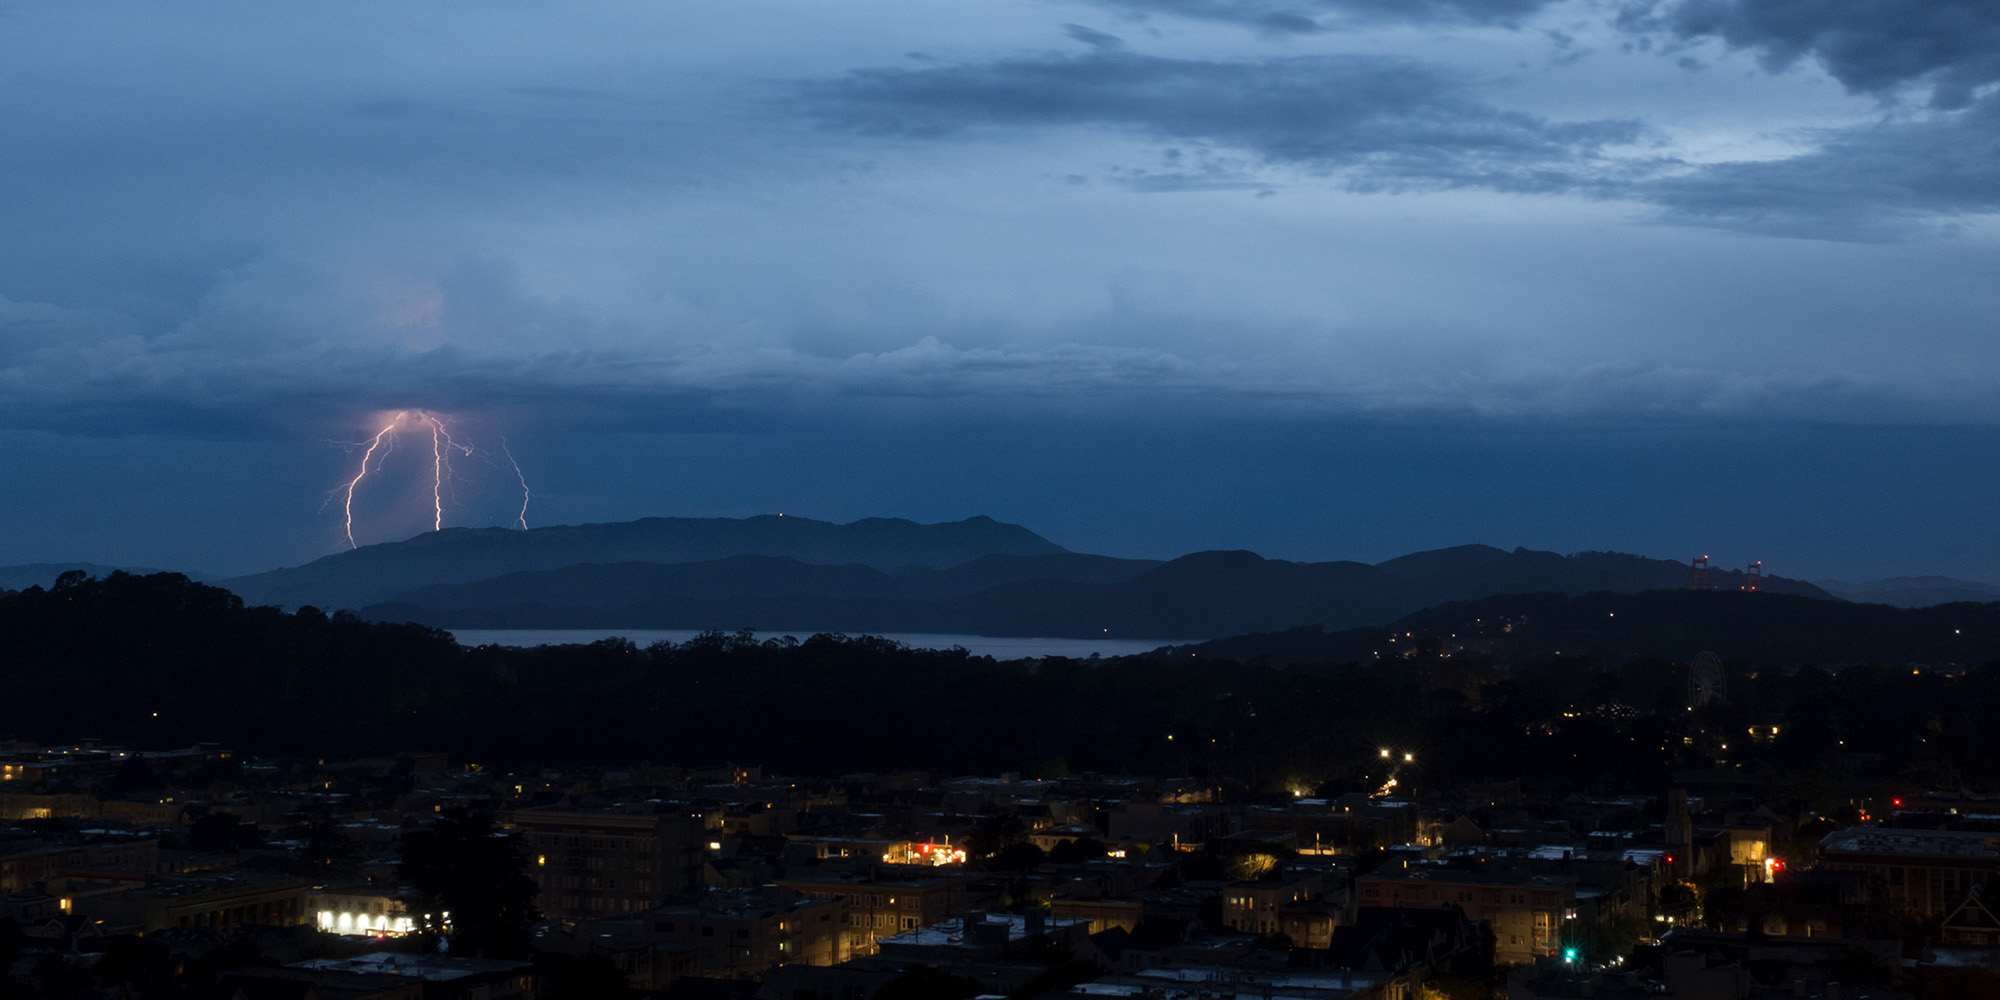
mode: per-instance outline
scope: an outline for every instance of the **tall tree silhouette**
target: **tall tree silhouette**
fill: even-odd
[[[491,815],[455,807],[440,815],[430,826],[406,833],[402,840],[401,878],[417,895],[420,935],[448,934],[449,949],[453,954],[499,958],[526,957],[532,929],[541,916],[536,907],[536,885],[526,872],[526,861],[515,838],[500,831]]]

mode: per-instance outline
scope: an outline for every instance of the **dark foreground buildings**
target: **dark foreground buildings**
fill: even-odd
[[[1107,775],[943,777],[922,773],[766,776],[756,768],[613,768],[494,773],[423,753],[354,760],[243,761],[213,746],[148,756],[149,784],[132,788],[128,748],[13,746],[0,761],[0,967],[14,996],[480,998],[634,995],[747,1000],[964,1000],[976,996],[1217,1000],[1224,997],[1415,1000],[1480,996],[1718,998],[1979,996],[2000,985],[2000,807],[1964,793],[1885,804],[1864,822],[1840,822],[1721,774],[1688,773],[1677,788],[1537,801],[1516,782],[1261,794],[1183,778]],[[453,817],[489,826],[456,856],[486,859],[448,878],[406,862],[405,843]],[[485,908],[481,887],[507,885],[534,902],[511,943],[478,912],[449,913],[441,900]]]

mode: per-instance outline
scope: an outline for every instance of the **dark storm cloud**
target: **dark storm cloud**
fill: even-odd
[[[959,346],[930,337],[898,349],[830,356],[795,351],[702,345],[675,350],[571,347],[495,354],[450,346],[426,351],[303,343],[280,349],[247,350],[218,328],[197,344],[181,338],[113,337],[83,348],[37,350],[0,362],[0,427],[112,436],[139,432],[214,439],[296,436],[318,422],[419,405],[448,412],[531,412],[539,423],[616,428],[742,428],[790,417],[1042,414],[1125,417],[1198,411],[1215,417],[1344,416],[1536,425],[1550,421],[1668,422],[1759,417],[1831,422],[1990,419],[2000,415],[1983,383],[1940,380],[1919,388],[1868,376],[1761,373],[1635,360],[1587,364],[1461,361],[1443,367],[1351,360],[1306,366],[1284,357],[1246,357],[1224,345],[1176,349],[1075,344],[1004,347]]]
[[[1541,220],[1601,208],[1543,199],[1514,216],[1490,191],[1570,193],[1666,209],[1675,222],[1854,239],[1943,213],[1994,208],[1993,110],[1985,105],[1852,132],[1827,132],[1818,150],[1785,161],[1688,167],[1616,145],[1653,137],[1632,121],[1577,121],[1510,110],[1502,85],[1533,100],[1536,69],[1498,79],[1418,60],[1466,58],[1427,31],[1357,32],[1408,54],[1234,58],[1210,52],[1202,32],[1242,46],[1239,33],[1195,24],[1172,57],[1136,52],[1114,33],[1067,25],[1085,51],[1012,57],[1050,32],[1042,13],[1004,4],[1019,33],[935,38],[955,59],[858,71],[935,39],[875,40],[875,25],[712,73],[662,74],[653,48],[639,45],[626,72],[600,72],[600,43],[634,34],[534,23],[506,43],[543,58],[465,46],[457,63],[418,46],[398,73],[362,72],[314,32],[276,66],[189,57],[169,80],[52,58],[40,73],[80,96],[0,109],[18,143],[0,144],[0,221],[35,238],[0,254],[0,427],[189,429],[280,423],[292,414],[405,406],[599,408],[625,414],[827,412],[851,404],[948,410],[1113,408],[1133,400],[1275,412],[1470,414],[1514,419],[1614,413],[1675,416],[1772,412],[1835,420],[1863,410],[1991,416],[1983,396],[1923,381],[1878,384],[1829,362],[1805,381],[1783,381],[1764,359],[1670,351],[1550,311],[1508,328],[1509,319],[1576,296],[1560,265],[1494,282],[1492,259],[1557,261],[1570,238]],[[1473,189],[1465,234],[1516,224],[1521,235],[1484,260],[1443,236],[1402,270],[1328,286],[1326,259],[1369,268],[1383,236],[1415,239],[1401,222],[1342,223],[1289,250],[1295,219],[1247,205],[1303,173],[1355,190]],[[1540,2],[1123,2],[1125,8],[1320,26],[1341,18],[1512,25]],[[1364,347],[1372,338],[1420,347],[1434,331],[1495,327],[1520,345],[1489,358]],[[1111,135],[1158,142],[1160,162],[1110,164],[1066,141]],[[1627,366],[1510,367],[1517,357],[1564,358],[1583,348]],[[1484,31],[1478,44],[1546,48],[1527,32]],[[908,139],[997,138],[967,155]],[[251,30],[217,50],[241,58],[268,51]],[[1132,199],[1133,192],[1242,192],[1239,198]],[[98,52],[96,26],[79,24],[72,44]],[[1070,172],[1097,185],[1036,187]],[[804,134],[800,109],[833,131]],[[1045,267],[1056,243],[1078,252]],[[717,39],[752,38],[731,21]]]
[[[1284,34],[1315,33],[1358,22],[1455,23],[1513,25],[1550,4],[1553,0],[1098,0],[1102,5],[1139,15],[1164,14],[1243,25],[1264,32]]]
[[[2000,211],[2000,98],[1989,97],[1967,109],[1927,118],[1830,132],[1814,151],[1781,160],[1716,164],[1686,176],[1658,182],[1649,191],[1677,221],[1811,237],[1853,240],[1893,239],[1953,221],[1962,215]]]
[[[1631,30],[1688,41],[1712,38],[1758,54],[1768,71],[1778,72],[1810,59],[1852,92],[1880,95],[1891,114],[1880,122],[1818,131],[1814,150],[1776,161],[1717,164],[1648,186],[1645,195],[1666,206],[1673,221],[1783,234],[1847,240],[1891,239],[1953,223],[1963,215],[2000,211],[2000,98],[1986,89],[2000,82],[2000,4],[1989,0],[1646,0],[1627,9],[1620,23]],[[1928,110],[1904,106],[1898,97],[1912,89],[1928,95]]]
[[[1594,183],[1604,146],[1637,140],[1644,130],[1630,121],[1559,122],[1496,108],[1474,98],[1464,81],[1440,70],[1388,56],[1325,55],[1238,61],[1208,61],[1140,55],[1100,44],[1091,54],[1047,55],[911,69],[864,69],[809,86],[805,98],[826,121],[857,132],[918,138],[943,138],[988,129],[1078,126],[1118,127],[1161,139],[1211,143],[1250,151],[1267,162],[1294,165],[1319,173],[1342,173],[1359,189],[1479,186],[1512,191],[1553,191]]]
[[[1852,90],[1881,93],[1910,83],[1928,86],[1939,107],[1964,107],[1979,88],[2000,80],[2000,3],[1987,0],[1652,0],[1635,5],[1622,20],[1627,27],[1666,32],[1684,39],[1716,37],[1732,46],[1757,51],[1771,69],[1781,69],[1807,57],[1818,60],[1830,74]]]
[[[1469,187],[1524,193],[1566,193],[1659,206],[1673,223],[1834,240],[1875,241],[1905,237],[1965,215],[2000,211],[2000,96],[1986,96],[1965,107],[1916,109],[1875,123],[1816,131],[1809,150],[1783,159],[1688,165],[1659,155],[1608,155],[1606,148],[1647,138],[1646,126],[1630,121],[1563,122],[1498,108],[1475,98],[1469,85],[1445,70],[1390,57],[1336,55],[1221,61],[1159,57],[1127,51],[1115,37],[1072,26],[1071,34],[1095,50],[915,68],[870,68],[812,85],[808,102],[821,117],[845,129],[871,134],[929,139],[978,136],[1002,129],[1105,126],[1191,147],[1165,150],[1163,168],[1110,168],[1107,177],[1135,191],[1268,190],[1264,169],[1275,164],[1338,177],[1357,191]],[[1941,83],[1944,62],[1909,58],[1899,79]],[[1959,59],[1948,72],[1969,74],[1973,60]],[[1685,7],[1656,16],[1694,18]],[[1867,79],[1891,80],[1886,69]]]
[[[1081,25],[1072,23],[1063,25],[1065,34],[1074,40],[1096,48],[1105,50],[1122,49],[1125,44],[1122,38]]]

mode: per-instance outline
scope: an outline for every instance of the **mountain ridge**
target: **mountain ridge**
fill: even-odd
[[[1272,559],[1242,549],[1193,552],[1168,561],[1125,559],[1070,551],[1024,527],[983,516],[932,524],[892,518],[868,518],[842,524],[779,514],[747,518],[656,518],[532,529],[454,528],[326,556],[305,565],[217,581],[250,603],[358,609],[371,618],[415,621],[442,628],[745,628],[853,632],[936,632],[1012,636],[1154,638],[1185,641],[1312,626],[1337,629],[1380,625],[1426,607],[1505,594],[1635,592],[1687,589],[1687,564],[1609,551],[1557,552],[1467,544],[1416,552],[1372,564],[1350,560],[1310,562]],[[1770,575],[1761,584],[1766,592],[1838,600],[1814,584]],[[1711,569],[1711,585],[1725,591],[1747,585],[1743,571]]]
[[[474,582],[517,572],[558,569],[578,564],[631,562],[686,563],[743,555],[790,556],[809,563],[828,565],[858,563],[888,572],[913,566],[944,568],[990,554],[1049,555],[1069,552],[1024,527],[981,516],[930,525],[894,518],[867,518],[843,524],[778,514],[741,518],[652,518],[517,530],[500,528],[447,528],[399,542],[380,543],[330,555],[299,566],[215,581],[254,604],[361,607],[421,586]]]
[[[1010,636],[1200,639],[1314,624],[1335,629],[1376,625],[1436,604],[1484,598],[1503,593],[1639,591],[1686,588],[1686,568],[1675,562],[1611,553],[1560,554],[1518,548],[1462,547],[1414,554],[1374,565],[1353,561],[1302,562],[1268,559],[1244,550],[1196,552],[1161,563],[1068,553],[1059,556],[987,558],[965,566],[897,575],[857,565],[830,567],[767,557],[743,557],[671,566],[632,562],[521,573],[471,584],[410,591],[360,609],[367,618],[414,621],[442,628],[741,628],[809,632],[934,632]],[[1767,576],[1765,590],[1822,600],[1837,600],[1809,583]],[[1710,579],[1722,590],[1743,586],[1742,575],[1717,570]]]
[[[1855,583],[1836,580],[1817,581],[1818,585],[1837,596],[1850,601],[1885,604],[1903,608],[1926,607],[1949,603],[1970,602],[1981,603],[2000,600],[2000,586],[1936,575],[1895,577]]]
[[[1226,659],[1278,667],[1403,660],[1419,667],[1448,671],[1484,662],[1509,663],[1588,658],[1610,663],[1651,656],[1684,663],[1705,650],[1729,659],[1785,666],[1817,665],[1830,668],[1861,663],[1966,667],[2000,658],[2000,602],[1951,604],[1920,608],[1815,600],[1795,594],[1679,590],[1673,591],[1511,594],[1442,604],[1421,609],[1380,626],[1333,630],[1310,625],[1174,646],[1167,655]]]

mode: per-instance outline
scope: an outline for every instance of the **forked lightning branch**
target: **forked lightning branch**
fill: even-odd
[[[358,468],[350,479],[332,492],[342,500],[345,536],[352,548],[359,548],[354,535],[354,509],[356,498],[372,471],[379,477],[389,457],[399,451],[399,443],[406,438],[428,439],[431,504],[434,531],[443,528],[447,494],[457,479],[453,466],[454,457],[464,460],[482,454],[470,440],[454,435],[444,415],[421,409],[405,409],[386,414],[373,437],[350,445],[363,451]],[[519,484],[522,501],[515,521],[523,531],[527,529],[526,515],[532,492],[503,435],[498,454]]]

